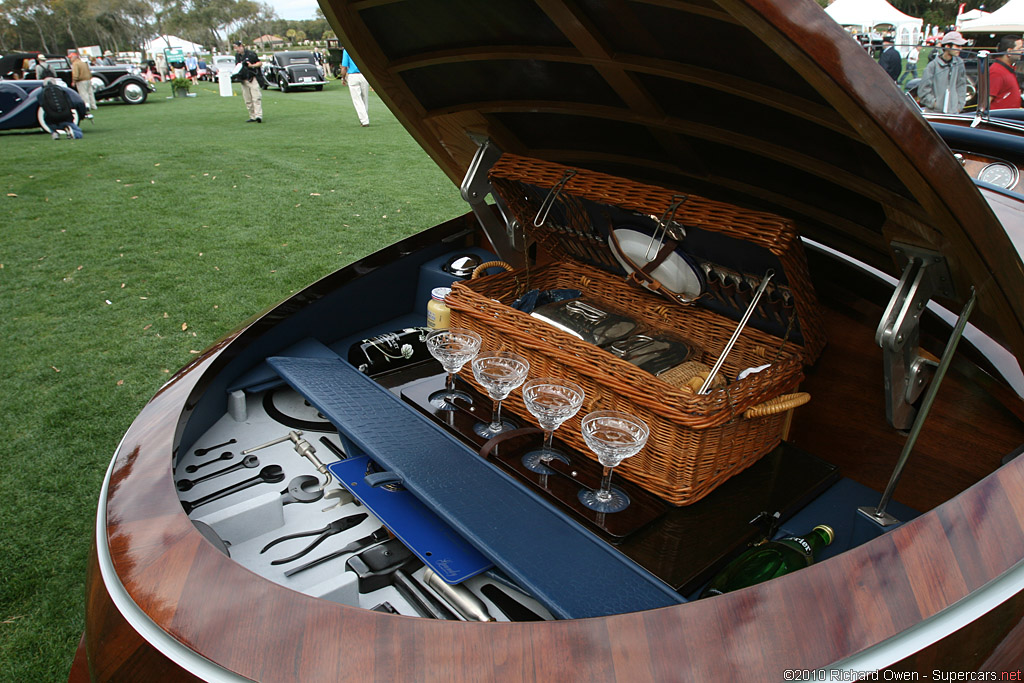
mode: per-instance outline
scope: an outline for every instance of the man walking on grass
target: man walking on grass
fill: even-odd
[[[340,78],[348,85],[352,101],[361,125],[366,128],[369,124],[368,106],[369,85],[359,68],[354,62],[346,49],[344,49],[340,69]]]
[[[71,66],[72,84],[82,97],[89,110],[89,115],[90,119],[93,113],[97,108],[97,105],[93,91],[93,85],[91,79],[91,71],[88,64],[83,60],[77,52],[71,52],[68,56]]]
[[[236,54],[236,64],[242,64],[241,69],[237,74],[242,87],[242,93],[249,115],[248,122],[262,123],[262,93],[255,71],[262,67],[262,63],[254,52],[245,48],[241,41],[235,41],[234,47]]]

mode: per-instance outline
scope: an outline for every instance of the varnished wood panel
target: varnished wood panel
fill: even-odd
[[[951,604],[1014,564],[1024,553],[1024,463],[1012,463],[951,502],[876,541],[794,575],[733,594],[667,609],[595,619],[547,623],[491,624],[452,623],[379,614],[316,600],[263,580],[219,553],[194,530],[179,506],[171,478],[170,459],[174,429],[184,399],[211,359],[207,358],[151,402],[127,436],[116,466],[108,507],[108,535],[116,568],[133,599],[153,620],[189,648],[239,674],[256,679],[290,681],[336,680],[340,677],[435,680],[541,679],[566,678],[671,680],[686,672],[724,681],[744,676],[754,666],[776,680],[786,668],[822,667],[907,628]],[[88,640],[94,680],[142,680],[141,670],[158,671],[144,645],[109,605],[98,605],[102,587],[92,572]]]

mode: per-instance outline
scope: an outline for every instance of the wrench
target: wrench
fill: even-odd
[[[196,472],[201,468],[220,461],[230,460],[234,457],[234,453],[230,451],[226,451],[216,458],[200,464],[192,464],[185,467],[185,472],[190,474]]]
[[[195,485],[204,481],[244,468],[252,469],[259,466],[258,456],[249,455],[239,462],[225,468],[191,480],[187,479],[178,480],[176,483],[178,490],[183,492],[191,489]]]
[[[267,465],[256,476],[193,501],[181,501],[184,509],[187,514],[191,513],[195,508],[262,483],[279,483],[284,480],[285,476],[282,466],[277,465]]]
[[[304,475],[293,478],[286,489],[282,491],[282,505],[286,505],[292,503],[310,503],[320,500],[324,495],[323,489],[319,487],[319,479],[311,475]]]
[[[236,439],[233,438],[228,441],[211,447],[196,449],[193,454],[198,457],[205,455],[209,452],[218,448],[232,444],[237,443]]]

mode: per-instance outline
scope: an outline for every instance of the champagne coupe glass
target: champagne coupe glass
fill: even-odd
[[[527,469],[542,474],[551,474],[555,471],[545,465],[553,458],[568,463],[568,457],[552,449],[553,434],[560,424],[577,413],[582,405],[585,394],[583,388],[570,381],[552,378],[539,378],[528,381],[523,387],[523,400],[529,412],[536,417],[540,426],[546,432],[542,449],[532,451],[523,456],[522,461]]]
[[[579,500],[588,508],[603,513],[619,512],[630,505],[629,497],[621,490],[612,488],[610,483],[614,467],[640,451],[648,439],[649,429],[645,422],[630,414],[614,411],[596,411],[584,416],[581,425],[582,435],[589,448],[597,455],[600,463],[604,468],[601,484],[598,490],[583,489],[578,494]]]
[[[429,398],[431,405],[441,410],[453,411],[458,407],[453,401],[458,398],[472,404],[472,398],[464,392],[456,390],[454,384],[455,374],[468,362],[478,354],[482,341],[480,335],[468,329],[450,328],[433,331],[427,337],[426,344],[431,355],[438,360],[448,374],[445,389],[434,393]]]
[[[501,421],[501,402],[515,389],[522,385],[526,379],[530,366],[528,360],[522,356],[508,351],[485,351],[472,360],[471,368],[476,379],[494,401],[491,421],[488,425],[480,421],[474,425],[475,434],[490,439],[500,433],[516,428],[512,421]]]

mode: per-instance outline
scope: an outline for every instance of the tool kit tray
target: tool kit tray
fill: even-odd
[[[780,443],[787,413],[772,406],[801,382],[804,363],[812,362],[826,343],[800,243],[793,226],[783,219],[692,196],[680,203],[671,191],[605,175],[505,154],[489,172],[492,186],[528,233],[555,259],[547,264],[455,283],[446,301],[452,311],[452,327],[469,327],[483,336],[483,348],[515,350],[530,359],[532,377],[550,376],[578,382],[587,394],[582,410],[559,428],[558,435],[582,453],[591,455],[580,433],[580,420],[590,410],[621,410],[646,420],[651,435],[643,451],[619,465],[616,472],[674,505],[692,504]],[[783,315],[758,306],[720,372],[730,383],[703,395],[673,386],[633,364],[509,306],[528,290],[579,289],[588,301],[632,317],[648,329],[693,342],[703,351],[699,361],[713,365],[743,314],[729,294],[706,285],[696,301],[685,304],[632,284],[609,246],[608,232],[623,223],[653,236],[672,203],[678,203],[672,221],[686,228],[686,236],[678,249],[713,274],[716,269],[745,274],[774,270]],[[533,422],[518,391],[505,401],[507,407],[529,423]],[[737,381],[737,374],[744,369],[767,364],[771,366]],[[544,204],[549,205],[546,216],[535,225]]]

